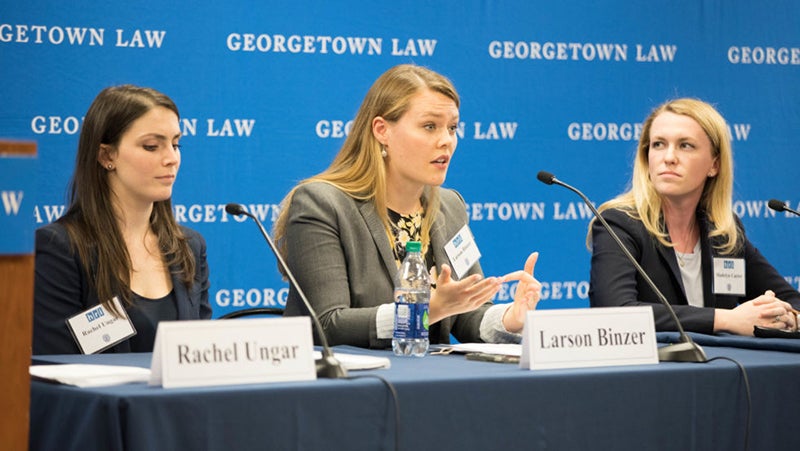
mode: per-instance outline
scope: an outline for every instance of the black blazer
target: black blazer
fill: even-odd
[[[36,229],[35,247],[34,323],[33,328],[33,354],[73,354],[81,352],[65,323],[68,318],[99,303],[96,291],[91,288],[79,257],[72,249],[67,230],[58,222]],[[192,287],[188,290],[177,274],[172,275],[173,288],[179,320],[210,318],[212,313],[208,300],[209,283],[205,241],[199,233],[186,227],[181,227],[195,258],[196,272]],[[103,352],[131,352],[130,341],[126,340]]]
[[[714,308],[731,309],[742,303],[757,297],[769,289],[775,292],[778,298],[800,307],[800,293],[791,286],[753,245],[746,237],[741,222],[737,220],[744,244],[735,255],[720,255],[713,245],[717,241],[708,237],[708,225],[703,214],[698,213],[697,217],[700,228],[704,309],[688,305],[676,256],[673,248],[665,247],[649,234],[641,221],[633,219],[621,210],[612,209],[604,211],[602,215],[637,261],[673,307],[685,330],[713,335]],[[660,331],[673,331],[677,329],[666,308],[660,303],[656,294],[639,274],[598,220],[592,225],[592,239],[593,247],[589,294],[591,307],[653,305],[656,329]],[[745,287],[747,293],[743,296],[714,294],[713,285],[713,257],[745,258]]]

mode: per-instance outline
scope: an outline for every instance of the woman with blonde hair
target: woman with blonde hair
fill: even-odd
[[[393,279],[403,258],[406,241],[420,241],[427,265],[438,273],[430,301],[430,343],[448,343],[451,332],[462,342],[519,340],[525,315],[539,300],[540,283],[532,276],[538,253],[529,256],[524,269],[505,276],[484,278],[477,263],[459,280],[452,271],[444,246],[468,221],[464,200],[456,191],[441,188],[457,143],[459,97],[450,80],[435,72],[415,65],[399,65],[388,70],[375,81],[363,101],[344,144],[328,169],[302,182],[287,195],[274,229],[277,243],[303,291],[317,312],[330,343],[379,348],[390,347],[394,322]],[[514,304],[493,306],[490,301],[504,281],[519,280]],[[287,303],[285,315],[308,314],[292,286]]]
[[[741,222],[732,209],[733,181],[733,163],[729,129],[723,117],[708,103],[695,99],[683,98],[664,103],[652,111],[644,123],[635,158],[631,188],[625,193],[599,207],[599,211],[673,307],[685,330],[706,333],[725,332],[742,335],[753,335],[755,326],[797,330],[797,318],[793,308],[800,305],[800,296],[747,239]],[[592,307],[640,305],[652,305],[658,331],[678,329],[655,293],[641,277],[598,220],[589,225],[589,243],[592,250],[590,300]]]

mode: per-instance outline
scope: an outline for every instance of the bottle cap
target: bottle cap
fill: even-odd
[[[421,252],[421,243],[418,241],[408,241],[406,244],[406,252]]]

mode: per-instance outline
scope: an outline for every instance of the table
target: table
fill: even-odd
[[[390,357],[391,369],[351,372],[356,379],[172,389],[136,384],[99,388],[79,388],[34,381],[31,385],[31,450],[248,450],[253,449],[392,450],[398,437],[401,450],[493,450],[497,449],[744,450],[748,406],[742,376],[736,364],[722,359],[703,364],[666,362],[650,365],[559,370],[525,371],[512,364],[469,361],[460,355],[396,358],[388,351],[371,351],[341,345],[336,351]],[[752,410],[749,442],[751,450],[798,449],[794,429],[800,422],[800,383],[800,353],[762,349],[703,345],[709,357],[733,358],[745,366],[750,383]],[[149,366],[150,354],[35,357],[38,362],[76,362]],[[373,375],[382,376],[395,387],[399,397],[400,433],[396,438],[392,399],[386,386]],[[738,345],[770,342],[738,338]]]

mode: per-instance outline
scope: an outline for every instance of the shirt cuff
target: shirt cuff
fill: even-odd
[[[523,335],[507,331],[502,323],[502,319],[505,312],[510,306],[510,304],[496,304],[486,310],[480,325],[480,338],[487,343],[520,343]]]
[[[376,315],[376,330],[378,339],[391,339],[393,336],[395,307],[394,303],[386,303],[388,304],[383,304],[378,307]]]

